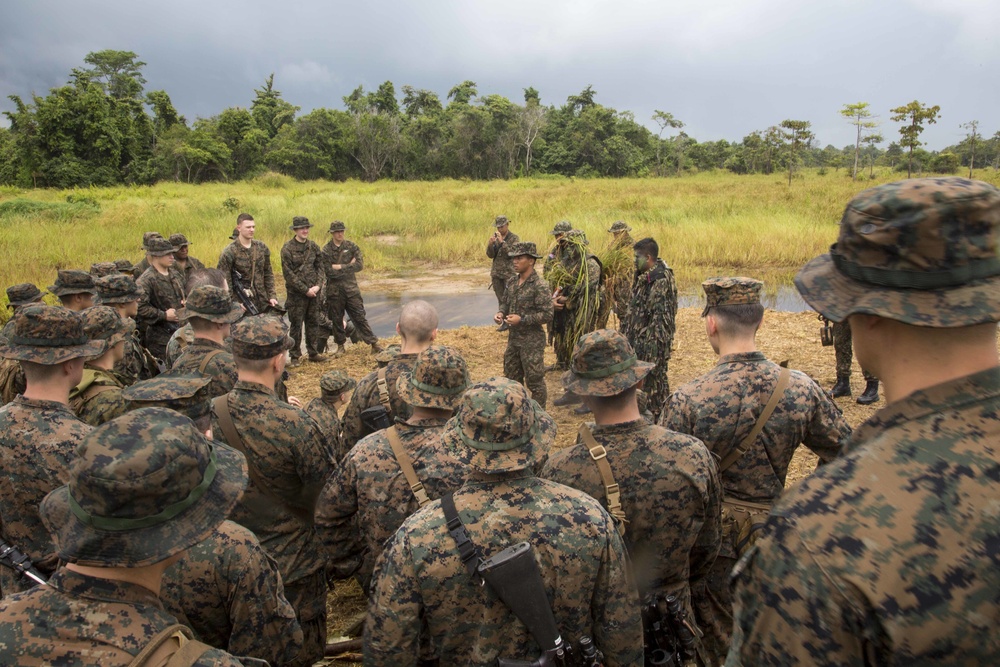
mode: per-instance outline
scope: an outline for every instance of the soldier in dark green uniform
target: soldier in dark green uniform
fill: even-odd
[[[131,267],[132,276],[136,280],[149,268],[150,264],[145,254],[141,260]],[[142,239],[142,249],[144,252],[148,251],[148,245],[150,240],[156,238],[163,238],[159,232],[151,231],[144,233]]]
[[[507,282],[516,272],[511,261],[510,250],[521,241],[517,235],[509,231],[509,221],[506,216],[500,215],[495,218],[494,225],[495,231],[486,244],[486,256],[492,260],[491,269],[491,286],[494,291],[498,301],[498,306],[502,305],[505,287]]]
[[[159,360],[164,360],[166,346],[172,334],[179,326],[178,312],[182,306],[184,298],[183,285],[179,274],[172,270],[173,262],[173,247],[168,240],[160,238],[149,239],[147,253],[150,265],[135,283],[142,292],[138,307],[138,323],[145,347]]]
[[[204,264],[199,260],[189,255],[189,249],[190,243],[185,235],[180,233],[176,233],[170,235],[169,240],[174,249],[173,255],[175,260],[174,270],[181,274],[182,278],[182,284],[186,284],[191,273],[196,270],[205,268]]]
[[[327,359],[321,352],[330,333],[325,327],[320,292],[324,275],[324,260],[319,246],[308,238],[312,225],[306,217],[295,216],[290,228],[294,233],[293,238],[286,242],[281,250],[282,273],[285,281],[287,296],[285,304],[290,324],[290,332],[295,346],[290,350],[291,365],[297,364],[300,356],[304,325],[307,353],[310,361],[321,362]]]
[[[224,341],[230,336],[231,324],[242,318],[243,312],[239,305],[232,302],[225,289],[209,285],[204,285],[194,289],[189,295],[184,307],[179,313],[179,319],[190,323],[194,336],[193,341],[185,347],[172,366],[172,370],[192,372],[196,371],[212,378],[208,391],[211,398],[229,393],[235,385],[238,379],[236,364]]]
[[[85,363],[83,377],[70,393],[70,406],[79,419],[92,426],[98,426],[125,413],[127,409],[122,394],[125,385],[113,374],[114,365],[123,358],[125,342],[130,335],[134,326],[133,321],[121,319],[115,310],[108,306],[96,306],[81,312],[84,323],[84,332],[91,341],[103,341],[107,347],[102,355],[88,359]]]
[[[342,426],[338,411],[342,407],[347,404],[347,396],[357,385],[356,381],[349,377],[343,370],[332,370],[324,373],[321,377],[320,383],[321,395],[313,399],[305,406],[305,410],[316,422],[327,441],[330,449],[334,452],[335,460],[340,461],[347,452],[344,442],[342,431]]]
[[[270,259],[270,251],[264,243],[254,238],[256,225],[253,217],[242,212],[237,218],[236,237],[233,242],[224,248],[218,261],[217,268],[223,271],[232,292],[237,289],[234,277],[234,271],[241,275],[241,282],[245,294],[254,305],[259,313],[264,313],[269,306],[276,307],[278,303],[273,272]]]
[[[344,328],[344,312],[350,317],[363,341],[371,346],[374,353],[378,353],[383,349],[368,323],[360,290],[357,283],[356,274],[362,271],[364,267],[363,255],[359,247],[353,242],[345,239],[346,225],[340,221],[333,221],[330,226],[331,239],[322,250],[324,270],[326,274],[326,298],[327,314],[333,328],[335,344],[342,347],[348,338]]]
[[[154,357],[143,345],[137,326],[138,306],[141,294],[130,273],[108,276],[97,280],[98,299],[99,303],[115,309],[121,319],[133,324],[125,342],[123,358],[114,365],[113,373],[126,387],[141,379],[147,379],[156,375],[159,371]]]
[[[0,343],[5,343],[13,333],[16,311],[23,306],[40,302],[45,294],[32,283],[22,283],[7,288],[6,293],[8,301],[8,306],[13,312],[12,316],[5,324],[0,334]],[[18,361],[13,359],[0,359],[0,407],[13,400],[15,396],[24,392],[26,385],[24,374]]]

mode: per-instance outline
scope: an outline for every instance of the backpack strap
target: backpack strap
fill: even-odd
[[[386,431],[392,450],[403,474],[410,486],[411,491],[416,499],[419,507],[422,507],[431,501],[418,477],[408,454],[405,450],[399,438],[398,432],[395,426],[390,426]]]
[[[198,369],[201,374],[206,374],[206,368],[213,358],[222,353],[224,350],[214,349],[204,356],[198,368]]]
[[[209,645],[194,639],[191,630],[182,624],[174,624],[158,632],[134,658],[128,663],[128,667],[192,667],[204,653],[213,648]]]
[[[607,460],[607,453],[605,448],[597,442],[586,423],[580,425],[578,433],[586,446],[599,471],[604,486],[608,512],[615,521],[615,525],[621,537],[625,534],[628,521],[620,501],[620,487],[615,481],[610,465]]]
[[[376,382],[379,393],[379,402],[391,416],[392,412],[386,377],[386,367],[378,368]]]
[[[732,450],[727,455],[719,464],[719,474],[723,473],[745,454],[749,447],[754,443],[772,414],[789,383],[790,377],[790,370],[784,366],[780,371],[776,385],[763,410],[757,420],[751,432]]]
[[[482,557],[478,547],[470,538],[460,517],[453,499],[453,493],[450,493],[441,498],[441,504],[446,522],[447,529],[457,545],[462,562],[471,576],[478,584],[483,585],[484,582],[478,572]]]

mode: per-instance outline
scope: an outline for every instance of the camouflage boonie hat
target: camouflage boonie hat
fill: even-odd
[[[90,272],[95,278],[99,278],[116,274],[119,272],[118,267],[112,262],[100,262],[96,263],[92,263],[90,267]]]
[[[173,410],[195,421],[210,414],[212,396],[208,388],[213,377],[194,370],[170,370],[155,377],[137,382],[122,391],[122,397],[126,400],[129,411],[141,408],[157,407]]]
[[[296,230],[305,228],[309,228],[314,227],[307,218],[303,216],[294,216],[292,224],[290,227],[291,230]]]
[[[181,247],[190,245],[190,243],[184,234],[179,233],[175,233],[169,237],[169,241],[174,249],[176,251],[180,249]]]
[[[174,247],[169,240],[161,238],[154,238],[149,240],[146,251],[148,255],[156,257],[171,255],[174,253]]]
[[[94,278],[90,273],[80,270],[58,270],[56,283],[48,287],[48,291],[59,297],[73,294],[84,293],[96,294],[96,290]]]
[[[705,317],[711,308],[718,306],[761,304],[760,296],[763,286],[763,281],[747,277],[712,277],[701,283],[706,295],[706,305],[701,315]]]
[[[16,310],[13,317],[14,322],[13,329],[8,335],[8,343],[0,347],[0,357],[49,365],[56,365],[72,359],[83,357],[89,358],[103,354],[107,346],[104,340],[89,340],[84,330],[84,321],[80,314],[65,308],[40,304],[28,304]]]
[[[320,387],[322,392],[337,395],[353,390],[357,384],[347,373],[341,370],[331,370],[326,372],[321,376]]]
[[[119,273],[98,279],[96,283],[99,304],[116,304],[133,302],[140,300],[141,292],[137,286],[133,276]]]
[[[619,394],[637,385],[656,365],[639,359],[625,336],[613,329],[604,329],[592,332],[581,337],[576,344],[571,360],[569,369],[561,376],[562,384],[567,391],[583,396],[607,397]]]
[[[13,308],[41,301],[44,294],[37,286],[31,283],[21,283],[6,288],[6,293],[8,300],[8,308]]]
[[[346,226],[344,222],[338,221],[334,221],[330,224],[329,233],[333,234],[332,233],[340,231],[346,231]]]
[[[828,319],[839,322],[856,313],[870,314],[918,326],[950,328],[1000,321],[1000,190],[987,183],[959,178],[929,178],[907,180],[884,185],[861,192],[848,204],[840,224],[839,238],[828,253],[809,261],[795,277],[795,285],[806,301]]]
[[[379,365],[380,366],[385,366],[399,355],[401,350],[401,346],[397,344],[393,344],[386,347],[383,351],[376,354],[374,358]]]
[[[460,461],[480,472],[494,474],[539,467],[544,462],[555,439],[556,424],[535,400],[530,398],[524,386],[505,378],[491,378],[470,387],[461,398],[455,414],[444,427],[442,441]]]
[[[67,484],[49,493],[40,505],[40,516],[54,539],[60,560],[84,566],[105,567],[140,567],[157,563],[202,541],[225,519],[241,497],[247,482],[246,460],[239,452],[204,438],[190,419],[168,409],[145,408],[131,411],[87,433],[77,449]]]
[[[95,341],[106,341],[106,351],[130,335],[134,326],[131,319],[123,319],[114,308],[103,305],[98,305],[81,311],[80,315],[83,321],[83,330],[88,339]]]
[[[232,345],[232,354],[236,357],[252,360],[270,359],[292,348],[294,344],[293,340],[288,336],[288,326],[282,319],[269,315],[247,316],[232,327],[231,337]]]
[[[412,371],[403,371],[398,378],[396,386],[398,394],[402,400],[412,407],[454,410],[458,401],[469,385],[469,375],[466,362],[457,350],[444,346],[432,346],[418,355]]]
[[[123,259],[116,259],[114,263],[119,272],[125,274],[131,275],[134,268],[132,263],[130,260],[122,258]]]
[[[183,321],[195,317],[201,318],[216,323],[232,323],[238,320],[242,315],[243,311],[239,304],[233,303],[228,291],[222,288],[210,285],[203,285],[196,288],[189,293],[185,301],[185,305],[177,312],[178,320]]]
[[[614,222],[608,230],[609,233],[627,232],[632,231],[632,228],[623,221],[619,220]]]
[[[500,228],[498,227],[505,225],[509,225],[509,219],[504,215],[497,215],[494,221],[494,227]]]
[[[148,249],[148,244],[151,239],[158,238],[163,238],[159,232],[151,231],[144,233],[142,239],[142,249],[144,250]]]
[[[553,229],[549,234],[554,235],[567,234],[573,229],[571,223],[567,221],[561,221],[556,223]]]
[[[536,246],[534,242],[520,242],[513,245],[508,253],[508,257],[512,258],[524,255],[530,256],[537,259],[542,257],[537,251]]]

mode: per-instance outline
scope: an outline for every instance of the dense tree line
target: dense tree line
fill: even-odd
[[[359,87],[343,99],[344,109],[320,108],[304,115],[276,89],[273,74],[255,92],[249,108],[231,107],[214,116],[190,121],[179,115],[165,90],[144,91],[143,63],[133,52],[106,50],[87,55],[84,68],[74,69],[67,84],[26,101],[12,95],[13,110],[5,112],[11,128],[0,128],[0,184],[49,187],[150,183],[161,180],[196,182],[241,179],[271,170],[302,179],[492,179],[544,174],[611,177],[676,175],[687,172],[723,169],[740,174],[788,172],[790,183],[796,168],[846,169],[856,178],[877,166],[921,172],[955,172],[965,165],[1000,167],[1000,132],[985,140],[975,120],[964,124],[967,140],[939,152],[923,151],[919,137],[924,125],[936,121],[939,109],[916,102],[891,110],[893,121],[902,122],[899,141],[886,145],[867,103],[847,104],[841,112],[858,129],[857,143],[842,148],[817,146],[808,121],[787,119],[735,141],[700,142],[683,132],[684,122],[659,109],[652,118],[660,132],[653,133],[630,113],[601,105],[590,85],[560,106],[542,104],[539,90],[528,87],[519,103],[497,94],[481,94],[473,80],[454,85],[444,100],[431,91],[404,85],[399,93],[389,80],[371,92]]]

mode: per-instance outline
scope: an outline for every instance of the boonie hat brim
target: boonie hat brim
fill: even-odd
[[[108,340],[92,340],[79,345],[55,346],[18,344],[10,339],[6,345],[0,345],[0,357],[21,361],[33,362],[43,365],[54,365],[78,358],[94,358],[100,356],[106,352],[108,345]]]
[[[448,421],[442,434],[442,442],[457,459],[473,469],[486,474],[497,474],[528,469],[537,470],[546,462],[550,450],[555,441],[556,425],[554,421],[534,399],[529,399],[533,409],[535,422],[527,434],[523,435],[525,442],[514,448],[503,450],[477,449],[467,443],[458,418],[454,417]]]
[[[233,323],[240,319],[243,315],[243,308],[238,304],[233,304],[227,313],[208,313],[193,311],[189,309],[185,306],[180,309],[177,314],[179,321],[184,321],[194,317],[201,318],[216,323]]]
[[[403,401],[412,407],[419,407],[435,409],[454,410],[457,406],[463,395],[465,387],[460,388],[449,393],[443,393],[451,389],[445,388],[434,388],[442,393],[434,393],[436,391],[422,390],[411,383],[412,373],[404,370],[397,379],[396,386],[398,394]]]
[[[601,378],[585,378],[577,374],[571,369],[564,372],[561,377],[561,382],[565,390],[582,396],[604,397],[617,395],[637,385],[655,367],[654,363],[636,360],[633,365],[626,369]]]

